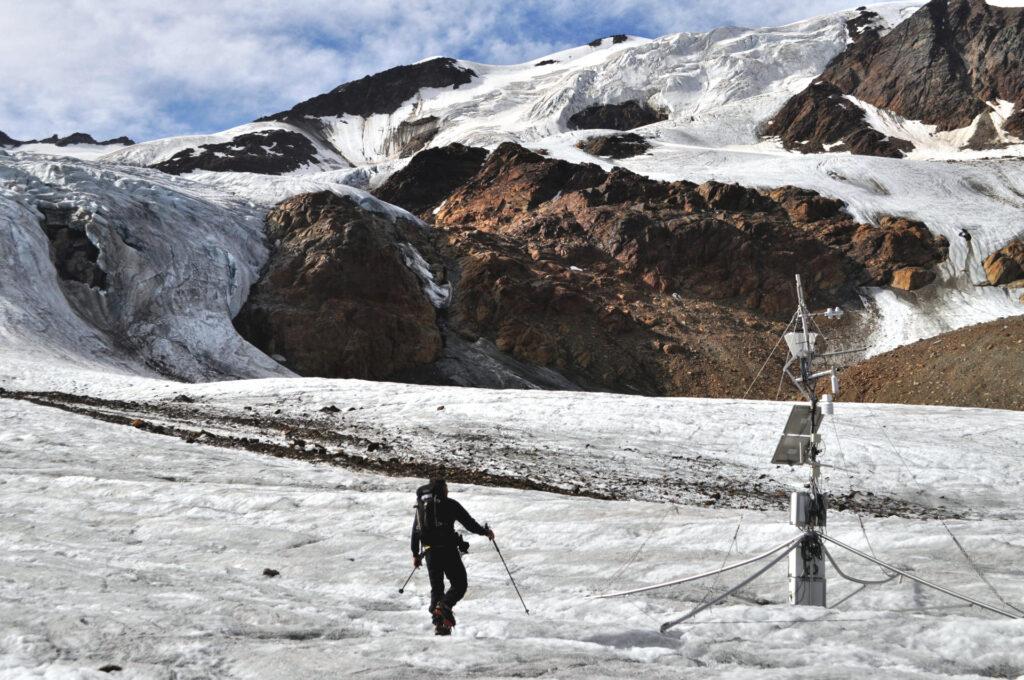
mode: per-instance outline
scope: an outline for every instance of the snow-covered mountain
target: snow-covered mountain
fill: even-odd
[[[885,287],[865,289],[867,343],[874,353],[960,326],[1024,312],[1017,293],[1002,287],[976,285],[986,279],[979,261],[1021,235],[1024,187],[1020,144],[993,150],[957,150],[941,132],[874,107],[865,119],[885,136],[912,129],[917,146],[908,158],[877,158],[841,152],[806,154],[786,150],[781,141],[761,137],[767,122],[835,62],[868,39],[889,40],[895,26],[938,5],[915,2],[888,3],[771,28],[724,28],[706,33],[679,33],[652,40],[618,35],[518,65],[494,66],[438,57],[371,75],[252,123],[219,133],[143,142],[107,153],[96,162],[60,160],[18,147],[0,155],[7,234],[9,271],[30,272],[35,285],[13,284],[4,291],[7,337],[43,337],[50,326],[16,321],[45,314],[69,339],[49,342],[67,352],[148,367],[181,377],[271,375],[283,370],[239,338],[230,323],[268,259],[261,220],[270,206],[297,194],[326,189],[354,197],[376,210],[391,210],[359,190],[377,187],[421,149],[460,143],[491,148],[513,140],[554,158],[626,169],[654,179],[732,182],[763,189],[793,184],[840,200],[855,220],[874,225],[886,214],[919,220],[949,243],[949,257],[935,268],[936,282],[909,293]],[[65,212],[66,234],[78,234],[64,250],[77,259],[80,279],[92,260],[108,281],[105,291],[64,277],[48,263],[48,245],[36,227],[46,210]],[[617,160],[591,155],[576,145],[592,136],[633,125],[647,152]],[[1010,120],[1016,110],[1000,103],[999,120]],[[958,235],[966,226],[974,237],[970,245]],[[104,338],[85,344],[69,336]]]

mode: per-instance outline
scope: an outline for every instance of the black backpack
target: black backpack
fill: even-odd
[[[421,543],[426,546],[433,544],[442,538],[443,520],[443,507],[444,497],[436,492],[434,485],[428,484],[417,488],[416,520],[419,531]]]

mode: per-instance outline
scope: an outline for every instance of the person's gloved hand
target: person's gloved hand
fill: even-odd
[[[468,554],[470,546],[468,542],[464,540],[460,540],[458,547],[461,554]]]
[[[413,555],[413,562],[414,568],[418,568],[421,566],[422,560],[420,556],[421,555]]]
[[[493,530],[489,527],[487,529],[487,534],[486,534],[490,541],[494,541],[495,535]]]

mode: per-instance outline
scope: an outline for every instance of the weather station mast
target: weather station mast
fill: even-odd
[[[810,477],[803,490],[793,491],[790,496],[790,522],[800,531],[800,535],[753,557],[703,573],[652,585],[594,596],[600,598],[628,596],[697,581],[760,562],[766,561],[757,571],[736,585],[700,604],[686,613],[661,625],[662,633],[722,602],[759,578],[788,556],[789,605],[827,608],[826,559],[840,578],[861,586],[833,604],[832,609],[869,586],[884,585],[900,577],[990,612],[1014,619],[1022,618],[1022,611],[1003,601],[1004,609],[934,583],[861,551],[827,534],[826,527],[828,496],[821,488],[821,467],[828,467],[819,460],[825,448],[818,430],[824,418],[834,414],[834,398],[839,392],[839,382],[835,367],[816,370],[815,362],[825,358],[862,350],[845,350],[817,353],[816,345],[821,333],[810,331],[816,316],[839,320],[845,312],[839,307],[827,308],[824,312],[811,313],[807,306],[800,275],[796,275],[797,309],[783,334],[789,353],[782,370],[808,403],[794,405],[771,460],[775,465],[810,466]],[[843,570],[825,544],[834,545],[881,568],[883,578],[867,579],[853,576]],[[825,377],[830,380],[830,393],[818,395],[817,382]]]
[[[826,607],[826,577],[821,532],[826,527],[828,496],[821,489],[821,465],[819,458],[824,449],[818,430],[825,416],[833,413],[833,396],[839,394],[838,378],[834,368],[815,372],[814,363],[819,356],[815,349],[819,334],[810,330],[812,316],[807,307],[800,275],[796,275],[797,310],[794,319],[799,321],[799,329],[783,334],[790,354],[782,370],[810,405],[794,405],[772,460],[773,464],[806,465],[810,466],[810,478],[806,491],[794,491],[790,496],[790,522],[804,533],[796,548],[789,552],[789,604]],[[816,386],[819,379],[830,377],[831,393],[819,399]],[[840,319],[843,315],[842,309],[835,307],[820,313],[828,319]]]

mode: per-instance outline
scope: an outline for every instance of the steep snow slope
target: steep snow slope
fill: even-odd
[[[19,678],[101,678],[104,664],[118,664],[128,678],[420,677],[441,671],[452,677],[556,677],[830,678],[1016,677],[1024,673],[1024,627],[904,583],[869,589],[834,610],[785,607],[785,568],[781,565],[722,605],[663,636],[656,625],[753,573],[749,567],[711,581],[618,600],[587,600],[593,594],[700,572],[763,551],[794,534],[784,513],[599,500],[455,484],[453,492],[477,518],[491,522],[532,614],[524,615],[492,549],[475,536],[467,559],[471,586],[452,639],[439,651],[427,624],[425,574],[417,573],[404,595],[396,592],[409,570],[408,536],[411,494],[419,480],[378,476],[198,445],[6,399],[1,400],[0,471],[0,675]],[[201,407],[267,415],[274,406],[303,411],[329,401],[367,410],[388,431],[497,433],[524,453],[508,463],[530,464],[535,446],[560,448],[564,466],[589,474],[597,461],[583,440],[617,451],[626,475],[642,470],[641,460],[669,463],[681,442],[728,475],[736,463],[767,468],[768,444],[782,425],[786,405],[615,397],[403,388],[395,402],[384,385],[319,381],[262,381],[193,387],[133,381],[121,383],[120,397],[145,399],[188,391]],[[859,487],[919,500],[915,474],[934,500],[959,511],[971,503],[971,519],[949,523],[996,588],[1019,607],[1024,597],[1019,571],[1024,525],[1012,432],[1024,426],[1021,414],[972,410],[840,405],[838,429]],[[986,600],[994,599],[937,521],[865,517],[873,551],[909,570]],[[861,548],[868,548],[852,513],[832,511],[828,533]],[[904,448],[913,473],[885,454],[882,427]],[[876,579],[878,571],[865,562],[836,556],[854,575]],[[855,590],[828,569],[832,602]],[[702,466],[676,466],[678,480],[686,484]],[[283,384],[296,390],[283,400],[275,393]],[[264,567],[281,571],[277,578],[262,577]],[[970,498],[972,487],[982,491],[984,503]],[[433,445],[444,450],[449,440],[441,434]]]

